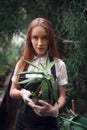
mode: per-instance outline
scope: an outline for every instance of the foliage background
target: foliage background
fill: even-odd
[[[17,41],[13,41],[13,37],[16,35],[21,37],[25,40],[24,36],[29,23],[31,20],[37,17],[43,17],[49,19],[52,24],[54,28],[54,31],[56,36],[58,49],[60,54],[60,57],[65,61],[67,68],[69,80],[69,83],[67,87],[67,103],[68,107],[71,107],[71,100],[73,99],[75,100],[76,110],[79,114],[86,115],[87,111],[87,102],[86,104],[87,95],[87,45],[87,0],[28,0],[0,0],[0,86],[3,87],[3,82],[6,78],[8,74],[12,71],[16,63],[18,57],[21,53],[23,49],[24,41],[21,42]]]

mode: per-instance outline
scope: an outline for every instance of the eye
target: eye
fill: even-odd
[[[33,41],[34,40],[38,40],[38,37],[36,36],[32,36]]]
[[[44,41],[48,39],[48,37],[47,36],[43,36],[42,39],[43,41],[44,39]]]

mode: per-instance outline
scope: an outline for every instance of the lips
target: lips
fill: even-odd
[[[41,48],[36,48],[39,50],[43,50],[45,48],[39,47]]]

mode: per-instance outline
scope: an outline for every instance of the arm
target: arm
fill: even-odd
[[[31,102],[33,105],[34,103],[30,97],[31,96],[31,92],[29,90],[23,89],[20,90],[20,86],[14,83],[12,83],[10,91],[10,96],[15,99],[17,99],[21,98],[25,101],[24,102],[28,104],[28,102]]]
[[[10,96],[15,99],[21,98],[20,97],[20,85],[15,83],[19,80],[19,76],[17,77],[16,75],[20,65],[20,61],[19,60],[16,64],[13,75],[11,80],[12,82],[10,90]]]
[[[12,82],[11,88],[10,91],[10,96],[15,99],[19,99],[21,97],[20,92],[20,85],[16,84]]]
[[[16,76],[18,68],[19,68],[19,61],[16,65],[12,79],[12,84],[10,90],[10,96],[15,99],[19,99],[21,96],[22,98],[24,101],[24,102],[28,102],[29,100],[30,95],[31,95],[30,91],[23,89],[22,90],[19,84],[16,84],[16,82],[18,82],[20,77],[18,76],[19,77]]]
[[[59,110],[65,105],[66,99],[66,85],[62,86],[59,86],[58,89],[59,96],[58,101],[58,103],[55,103],[55,108],[56,106]]]

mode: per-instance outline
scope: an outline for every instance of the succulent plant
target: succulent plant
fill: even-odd
[[[23,60],[27,63],[31,65],[36,68],[40,69],[42,71],[40,72],[30,72],[24,71],[20,73],[16,74],[18,75],[33,74],[38,74],[42,75],[42,78],[31,78],[23,80],[24,81],[17,82],[17,84],[26,84],[25,87],[29,85],[30,84],[38,82],[40,82],[40,83],[37,88],[35,92],[32,91],[31,94],[32,92],[32,97],[37,105],[38,101],[38,99],[42,99],[45,100],[50,103],[53,104],[53,98],[54,98],[56,102],[58,98],[57,87],[57,85],[53,75],[51,74],[50,76],[48,72],[52,67],[52,66],[56,64],[57,61],[53,61],[49,63],[48,62],[48,56],[47,54],[46,60],[46,64],[44,65],[40,64],[42,65],[40,67],[36,66],[31,62],[24,59]],[[59,119],[62,120],[61,125],[62,125],[60,129],[63,130],[74,130],[72,129],[78,130],[76,129],[81,130],[87,130],[87,118],[80,116],[76,115],[78,116],[72,117],[70,113],[70,118],[69,116],[69,112],[67,115],[67,111],[64,116],[64,113],[58,115],[58,121]]]
[[[37,102],[39,98],[40,99],[41,99],[45,100],[50,103],[53,104],[53,98],[56,102],[58,97],[57,89],[57,85],[53,75],[48,73],[49,71],[57,61],[53,61],[49,63],[48,62],[48,55],[47,53],[46,60],[46,64],[44,65],[40,64],[42,65],[40,67],[35,65],[31,62],[24,59],[23,60],[30,65],[34,67],[39,69],[41,71],[39,72],[32,72],[24,71],[20,73],[16,74],[18,75],[33,74],[38,74],[43,76],[40,78],[38,78],[34,77],[36,78],[31,78],[23,80],[24,81],[17,82],[17,84],[26,84],[26,86],[27,86],[32,83],[40,82],[40,86],[39,84],[35,92],[32,91],[31,94],[32,92],[32,98],[36,99]]]

